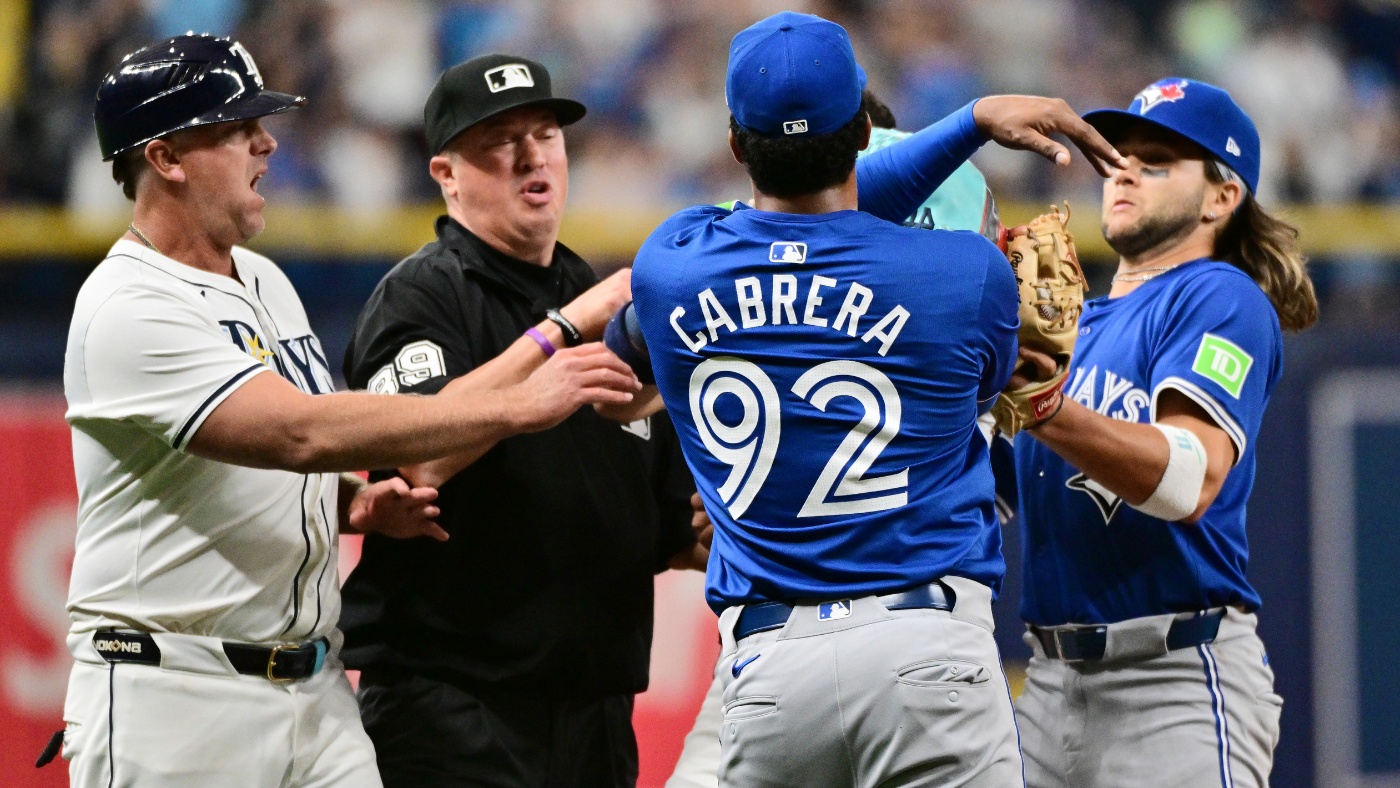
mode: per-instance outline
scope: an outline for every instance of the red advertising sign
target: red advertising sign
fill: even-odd
[[[9,396],[0,398],[0,508],[0,626],[5,634],[0,640],[0,766],[0,786],[67,786],[66,762],[59,760],[39,771],[33,764],[53,733],[62,728],[62,708],[71,661],[63,640],[69,625],[65,607],[76,525],[76,495],[69,429],[63,419],[64,405],[62,398]]]

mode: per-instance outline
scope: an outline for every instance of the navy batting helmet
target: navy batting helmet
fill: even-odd
[[[279,113],[306,103],[304,97],[264,90],[262,78],[250,54],[241,44],[228,38],[192,34],[173,37],[133,52],[104,77],[97,94],[95,116],[97,134],[104,161],[173,131],[209,124],[248,119]]]

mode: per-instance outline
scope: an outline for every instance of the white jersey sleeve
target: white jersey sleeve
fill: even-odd
[[[270,348],[255,348],[243,353],[230,341],[228,328],[220,325],[204,310],[188,302],[189,295],[155,285],[129,284],[112,293],[92,314],[83,343],[82,358],[88,401],[69,414],[71,420],[125,420],[153,434],[173,448],[182,451],[209,413],[238,387],[258,373],[272,369],[256,357],[260,351],[271,357]]]

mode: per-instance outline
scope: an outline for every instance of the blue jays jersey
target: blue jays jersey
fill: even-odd
[[[911,230],[855,210],[804,216],[756,211],[739,204],[735,210],[709,206],[686,209],[666,221],[646,240],[633,265],[632,292],[656,377],[716,531],[707,576],[707,598],[714,609],[757,601],[856,596],[899,590],[954,573],[998,588],[1004,571],[987,446],[976,434],[977,405],[1003,388],[1016,357],[1017,295],[1011,269],[995,246],[973,232]]]
[[[1146,282],[1127,296],[1111,300],[1103,296],[1086,303],[1066,392],[1072,399],[1111,418],[1143,423],[1154,421],[1158,399],[1165,389],[1176,390],[1198,404],[1234,443],[1237,460],[1215,501],[1196,525],[1169,523],[1141,513],[1080,472],[1027,433],[1017,437],[1015,446],[1024,552],[1023,618],[1032,624],[1107,623],[1138,617],[1232,605],[1254,610],[1260,598],[1247,581],[1246,505],[1255,474],[1255,440],[1270,394],[1282,371],[1282,341],[1277,315],[1264,293],[1245,273],[1229,264],[1202,259],[1183,265]]]

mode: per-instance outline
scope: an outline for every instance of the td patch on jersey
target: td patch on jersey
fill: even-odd
[[[773,242],[770,247],[770,262],[795,263],[804,263],[807,255],[807,244],[803,242]]]
[[[1234,398],[1239,399],[1246,378],[1253,363],[1253,357],[1239,346],[1225,338],[1206,332],[1202,338],[1191,370],[1216,383]]]

